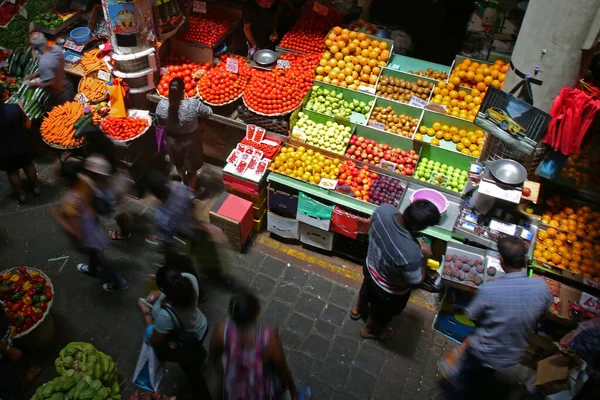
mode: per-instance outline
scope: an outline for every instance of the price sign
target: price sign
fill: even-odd
[[[505,190],[490,182],[484,181],[482,180],[479,186],[478,191],[483,194],[518,204],[520,200],[521,194],[521,190]]]
[[[67,40],[64,45],[63,47],[77,52],[81,52],[84,46],[85,45],[79,45],[75,44],[72,40]]]
[[[18,12],[23,18],[27,20],[28,19],[28,15],[27,11],[24,7],[20,7]]]
[[[398,70],[400,70],[400,65],[396,64],[392,64],[388,67],[391,69]]]
[[[238,73],[238,59],[234,58],[227,58],[226,61],[226,70],[233,73]]]
[[[368,124],[370,126],[377,129],[384,130],[385,130],[385,124],[374,120],[370,120]]]
[[[292,138],[301,142],[305,142],[307,137],[305,132],[302,130],[296,127],[294,127],[292,131]]]
[[[290,62],[287,60],[282,60],[278,59],[277,62],[277,66],[282,69],[286,69],[290,68]]]
[[[427,105],[427,101],[424,100],[415,96],[412,96],[408,104],[416,107],[423,108]]]
[[[313,10],[318,14],[322,16],[327,16],[329,11],[328,7],[325,6],[318,2],[315,2],[314,5]]]
[[[428,103],[426,107],[429,110],[441,113],[446,113],[446,106],[440,104]]]
[[[376,93],[376,89],[373,87],[371,87],[362,85],[360,86],[359,87],[359,91],[365,92],[370,94],[374,94]]]
[[[206,6],[206,2],[203,2],[195,0],[193,2],[193,12],[196,12],[206,14],[207,11]]]
[[[386,160],[381,160],[380,163],[380,168],[390,171],[394,172],[396,170],[397,164]]]
[[[111,79],[111,75],[109,72],[102,70],[98,70],[97,78],[106,82],[110,81]]]
[[[89,101],[88,99],[83,93],[79,93],[76,98],[77,101],[83,104],[89,103],[87,102]]]

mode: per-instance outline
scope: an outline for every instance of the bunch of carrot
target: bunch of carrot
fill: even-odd
[[[68,148],[76,147],[82,144],[82,139],[75,139],[74,136],[75,131],[74,124],[83,114],[84,106],[78,102],[67,102],[52,109],[43,120],[40,130],[42,137],[47,143],[62,146]]]
[[[85,77],[80,80],[79,86],[79,92],[84,94],[87,98],[89,100],[94,102],[104,100],[107,95],[107,86],[106,82],[96,78],[89,77]]]
[[[105,66],[104,62],[96,57],[100,51],[100,49],[95,49],[85,53],[81,59],[81,64],[85,70],[86,74],[93,71],[100,69]]]

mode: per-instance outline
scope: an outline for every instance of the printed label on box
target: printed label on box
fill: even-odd
[[[370,120],[368,124],[370,126],[377,129],[384,130],[385,130],[385,124],[374,120]]]
[[[226,70],[233,73],[238,73],[238,59],[229,57],[226,60]]]
[[[248,169],[250,170],[254,170],[257,168],[258,164],[261,159],[261,157],[260,157],[255,154],[255,155],[252,156],[248,165]]]
[[[415,96],[412,96],[408,104],[416,107],[423,108],[427,105],[427,101],[424,100]]]

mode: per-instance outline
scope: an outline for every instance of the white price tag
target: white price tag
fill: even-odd
[[[503,222],[493,219],[489,222],[489,226],[490,230],[504,233],[510,236],[514,236],[516,231],[516,225]]]
[[[193,12],[196,12],[206,14],[207,11],[206,6],[206,2],[203,2],[195,0],[193,2]]]
[[[381,160],[380,163],[380,168],[393,172],[396,170],[397,164],[386,160]]]
[[[416,107],[423,108],[427,105],[427,101],[424,100],[415,96],[412,96],[408,104]]]
[[[161,67],[160,70],[160,74],[161,76],[165,75],[168,71],[168,68],[166,67]]]
[[[508,201],[514,203],[518,204],[520,200],[521,196],[521,190],[507,190],[503,189],[492,183],[482,180],[478,188],[479,193]]]
[[[27,11],[24,7],[20,7],[18,11],[19,15],[20,15],[25,19],[27,20],[28,19],[28,15]]]
[[[385,124],[374,120],[370,120],[368,123],[368,125],[376,129],[385,130]]]
[[[79,93],[76,98],[77,101],[83,104],[89,103],[87,102],[89,101],[88,99],[83,93]]]
[[[106,82],[110,81],[111,79],[111,75],[109,72],[102,70],[98,70],[97,78]]]
[[[359,87],[359,91],[371,94],[375,94],[376,92],[376,91],[375,87],[371,87],[362,85],[360,86]]]
[[[329,8],[325,6],[318,2],[315,2],[314,5],[313,10],[318,14],[322,16],[327,16],[329,11]]]
[[[318,186],[328,190],[334,190],[336,187],[338,182],[339,181],[326,178],[322,178],[319,183]]]
[[[290,62],[287,60],[282,60],[278,59],[277,62],[277,66],[282,69],[285,69],[290,68]]]
[[[400,70],[401,66],[400,68],[400,65],[396,64],[392,64],[388,67],[391,69],[398,70]]]
[[[292,130],[292,138],[301,142],[305,142],[307,137],[305,132],[302,130],[296,127],[295,126]]]
[[[227,58],[226,61],[226,70],[233,73],[238,73],[238,59],[234,58]]]

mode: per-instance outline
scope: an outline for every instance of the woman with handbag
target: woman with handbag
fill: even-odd
[[[162,122],[166,122],[167,149],[171,161],[175,166],[184,183],[195,191],[197,171],[203,166],[204,160],[201,130],[198,121],[199,117],[207,118],[212,115],[212,109],[197,99],[184,99],[187,84],[180,78],[176,78],[170,81],[168,100],[161,100],[157,106],[156,113]]]
[[[147,326],[153,325],[153,330],[150,339],[150,343],[161,361],[175,362],[182,368],[188,379],[188,385],[194,385],[188,388],[176,387],[184,391],[192,391],[203,399],[211,399],[210,394],[202,372],[202,366],[206,357],[206,351],[202,345],[208,329],[207,319],[197,306],[199,293],[199,287],[197,279],[192,274],[180,272],[176,266],[169,265],[159,268],[156,274],[155,281],[160,290],[150,293],[146,301],[140,300],[138,304],[144,316],[144,320]],[[152,305],[151,309],[147,303]]]
[[[289,389],[292,400],[297,400],[299,395],[286,360],[280,337],[275,329],[257,321],[260,310],[260,303],[257,297],[249,293],[240,293],[232,297],[229,307],[229,319],[219,322],[216,327],[210,343],[210,359],[215,364],[224,354],[224,400],[277,400]]]

